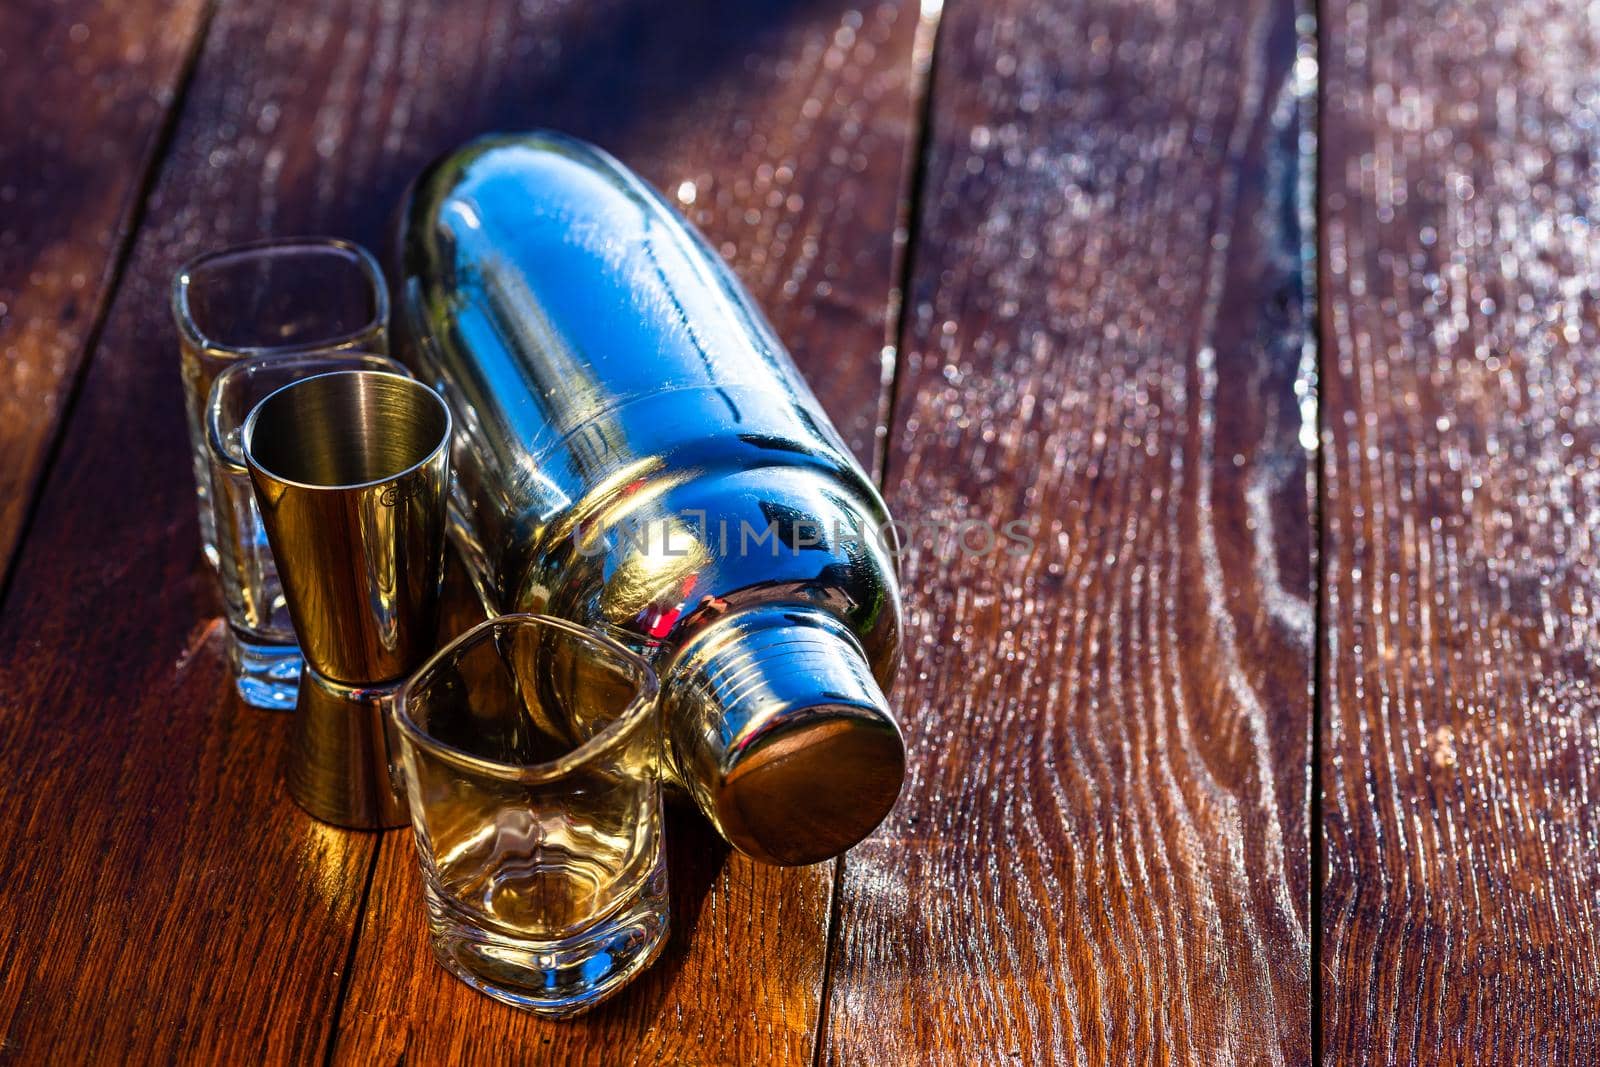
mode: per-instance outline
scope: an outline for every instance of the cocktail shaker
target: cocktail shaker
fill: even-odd
[[[402,217],[402,358],[444,395],[456,416],[454,532],[489,611],[549,613],[599,628],[651,657],[659,675],[672,770],[731,845],[758,859],[781,864],[812,863],[841,853],[872,830],[896,801],[905,770],[904,742],[884,696],[897,667],[901,611],[893,560],[896,545],[886,508],[750,297],[702,238],[642,181],[601,150],[559,134],[535,133],[483,138],[434,163],[414,184]]]

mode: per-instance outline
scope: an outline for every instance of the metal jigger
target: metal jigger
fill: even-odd
[[[392,787],[385,728],[387,709],[404,678],[432,652],[442,578],[451,420],[448,408],[435,392],[412,379],[376,371],[342,371],[301,379],[266,396],[249,416],[242,432],[244,451],[260,512],[307,666],[300,685],[286,774],[291,797],[314,817],[341,826],[367,829],[401,825],[406,821],[405,801]]]

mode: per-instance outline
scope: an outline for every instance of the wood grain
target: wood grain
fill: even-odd
[[[0,803],[13,814],[0,829],[0,944],[9,963],[0,977],[0,1023],[6,1055],[163,1061],[207,1055],[239,1060],[305,1060],[332,1046],[341,1060],[528,1057],[554,1060],[809,1061],[820,1007],[833,866],[781,871],[733,858],[691,819],[674,821],[672,859],[679,927],[664,962],[611,1007],[576,1027],[544,1025],[449,982],[427,959],[410,841],[327,831],[297,813],[277,783],[287,719],[239,707],[229,691],[217,608],[197,551],[166,283],[174,268],[193,251],[263,234],[333,232],[380,246],[405,183],[431,156],[482,130],[549,124],[599,141],[680,200],[751,285],[855,448],[870,457],[885,404],[882,362],[912,112],[914,5],[687,3],[298,3],[227,3],[217,12],[159,183],[21,560],[0,633]],[[356,952],[357,917],[370,876],[370,905]]]
[[[1595,1062],[1600,1055],[1600,813],[1592,802],[1600,723],[1595,608],[1600,596],[1594,514],[1600,494],[1600,365],[1592,207],[1600,80],[1600,31],[1584,8],[1532,3],[1458,5],[1363,3],[1331,7],[1326,28],[1323,202],[1325,564],[1323,1004],[1325,1058],[1336,1063]]]
[[[1294,6],[1261,0],[1218,11],[1190,5],[950,1],[944,12],[932,86],[933,138],[916,242],[887,485],[902,522],[1024,522],[1035,542],[1031,552],[965,555],[950,537],[921,536],[902,568],[913,637],[899,695],[913,758],[906,793],[885,827],[846,858],[823,1056],[835,1063],[1306,1063],[1311,1059],[1307,770],[1313,640],[1310,479],[1299,395],[1311,386],[1296,204],[1299,123]]]
[[[106,4],[52,0],[7,0],[0,59],[0,153],[0,589],[4,581],[65,402],[91,331],[109,298],[109,286],[176,87],[202,28],[205,0],[135,0]]]

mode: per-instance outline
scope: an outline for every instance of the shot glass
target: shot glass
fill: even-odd
[[[253,707],[291,709],[295,706],[303,661],[281,583],[252,487],[241,440],[242,428],[249,413],[262,399],[283,386],[303,378],[339,370],[379,370],[410,377],[404,366],[376,353],[337,353],[262,357],[234,362],[214,378],[203,416],[210,491],[208,497],[218,573],[230,634],[230,655],[240,698]]]
[[[249,359],[344,351],[387,353],[389,307],[385,281],[375,258],[361,246],[339,239],[314,237],[263,240],[203,254],[182,266],[174,278],[171,301],[180,339],[182,370],[203,553],[213,567],[220,567],[204,412],[214,379],[227,366]]]
[[[589,1009],[650,965],[664,944],[669,916],[660,795],[661,740],[654,673],[644,660],[607,637],[550,616],[510,615],[479,624],[436,654],[403,686],[392,716],[422,871],[434,953],[441,964],[463,981],[496,999],[547,1017],[564,1017]]]

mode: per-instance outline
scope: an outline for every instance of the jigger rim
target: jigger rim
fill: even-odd
[[[241,430],[241,449],[249,466],[268,476],[277,484],[311,492],[346,492],[377,487],[399,480],[424,468],[436,460],[440,453],[449,451],[453,436],[453,418],[448,404],[436,390],[412,377],[387,371],[355,369],[340,369],[309,376],[287,383],[261,398],[246,417]],[[415,462],[404,468],[367,481],[331,483],[302,481],[285,476],[260,462],[254,453],[254,433],[258,418],[265,407],[281,394],[298,389],[323,379],[350,376],[390,379],[403,384],[405,388],[422,393],[431,398],[444,419],[439,441]]]
[[[232,473],[243,475],[248,473],[248,466],[243,457],[242,431],[250,412],[238,424],[241,441],[236,455],[220,426],[220,394],[236,380],[262,370],[290,370],[307,364],[327,363],[328,369],[285,382],[280,388],[323,374],[365,369],[413,377],[408,368],[393,358],[382,353],[363,350],[333,349],[244,358],[225,367],[214,380],[207,398],[204,416],[207,443],[216,460]],[[365,360],[369,366],[358,366]]]
[[[413,743],[460,770],[516,784],[539,784],[559,780],[626,741],[642,721],[657,713],[659,686],[657,675],[647,660],[612,638],[589,627],[549,615],[529,613],[514,613],[493,617],[470,628],[438,650],[401,684],[389,712],[398,729]],[[612,721],[592,737],[554,759],[528,764],[510,764],[473,755],[434,737],[411,717],[409,709],[414,689],[440,665],[466,645],[480,639],[484,633],[509,624],[531,623],[558,630],[603,648],[629,668],[639,684],[628,706]]]

